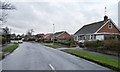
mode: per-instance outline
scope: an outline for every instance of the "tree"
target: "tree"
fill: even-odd
[[[3,12],[5,11],[3,10],[12,10],[16,9],[16,7],[10,3],[8,2],[1,2],[0,0],[0,7],[1,11],[0,9],[1,12],[0,12],[2,15],[0,17],[0,21],[2,21],[2,23],[8,22],[6,21],[7,17],[8,14]]]
[[[0,2],[0,9],[9,10],[17,9],[15,7],[15,6],[8,2]]]
[[[26,40],[30,40],[30,41],[34,39],[34,35],[32,35],[34,31],[33,29],[29,29],[26,34],[24,38]]]
[[[26,35],[31,36],[34,31],[35,30],[32,29],[28,30]]]
[[[10,43],[10,30],[7,26],[6,28],[3,28],[3,32],[2,37],[4,37],[7,43]]]

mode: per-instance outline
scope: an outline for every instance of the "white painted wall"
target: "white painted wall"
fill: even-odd
[[[96,35],[96,40],[104,40],[104,35]]]

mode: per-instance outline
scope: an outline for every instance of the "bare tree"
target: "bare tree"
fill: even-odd
[[[15,7],[15,6],[8,2],[0,2],[0,9],[9,10],[17,9]]]
[[[2,21],[2,23],[3,23],[8,22],[6,21],[7,17],[8,14],[3,11],[6,10],[12,10],[16,9],[16,7],[10,3],[8,2],[1,2],[0,0],[0,7],[1,11],[0,9],[1,12],[0,12],[2,15],[0,17],[0,21]]]
[[[28,30],[26,35],[27,35],[31,36],[34,31],[35,30],[31,29],[29,30]]]

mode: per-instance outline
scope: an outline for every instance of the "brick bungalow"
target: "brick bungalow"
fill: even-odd
[[[55,37],[53,38],[58,40],[59,39],[63,39],[67,40],[72,39],[72,36],[68,33],[66,31],[62,31],[60,32],[56,32],[53,37]]]
[[[112,20],[113,19],[108,19],[108,15],[107,17],[105,14],[104,19],[103,21],[96,22],[89,24],[85,25],[76,32],[75,32],[74,36],[74,40],[77,41],[93,40],[104,40],[111,36],[114,36],[116,38],[120,36],[120,30]]]
[[[44,35],[44,39],[49,40],[51,40],[53,36],[53,34],[51,33],[46,34]]]

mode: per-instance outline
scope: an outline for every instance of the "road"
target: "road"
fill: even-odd
[[[9,55],[4,59],[0,62],[2,62],[2,69],[5,70],[109,70],[109,69],[99,65],[83,59],[69,54],[58,50],[56,49],[51,48],[41,45],[43,44],[34,43],[24,42],[24,43],[19,45],[19,46],[14,52]]]

